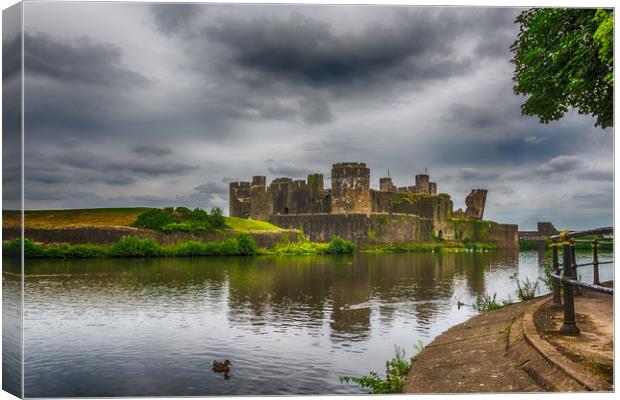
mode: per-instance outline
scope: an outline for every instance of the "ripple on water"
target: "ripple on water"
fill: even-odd
[[[26,286],[25,323],[26,344],[26,395],[34,397],[79,396],[171,396],[311,394],[364,393],[358,386],[339,383],[338,375],[364,375],[371,371],[383,371],[386,359],[393,356],[395,343],[410,352],[418,340],[428,343],[444,330],[467,319],[476,313],[470,306],[456,309],[457,300],[471,305],[478,294],[498,292],[498,298],[514,295],[514,283],[506,278],[517,271],[521,278],[535,279],[543,270],[536,252],[520,255],[497,252],[478,257],[473,254],[427,254],[357,255],[344,266],[337,257],[297,258],[276,257],[249,259],[224,258],[169,260],[106,260],[70,261],[75,273],[66,274],[67,261],[29,262],[29,269],[38,273]],[[210,361],[229,359],[233,362],[231,378],[227,380],[210,370]],[[601,276],[613,275],[613,265],[601,269]]]

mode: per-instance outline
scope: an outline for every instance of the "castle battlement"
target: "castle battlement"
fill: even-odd
[[[342,162],[331,165],[331,188],[324,188],[324,175],[317,173],[308,175],[306,180],[283,177],[274,178],[268,186],[266,176],[258,175],[253,177],[251,182],[243,181],[230,183],[230,216],[263,220],[270,220],[273,215],[330,214],[357,214],[388,213],[411,214],[441,223],[454,215],[474,219],[482,219],[487,193],[486,189],[474,189],[466,198],[467,211],[453,211],[450,196],[446,194],[437,195],[437,184],[431,181],[427,173],[415,175],[415,185],[396,187],[391,177],[380,177],[378,190],[370,188],[370,169],[362,162]]]

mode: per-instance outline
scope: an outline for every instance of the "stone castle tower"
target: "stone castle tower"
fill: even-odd
[[[365,163],[350,162],[334,163],[331,173],[331,213],[363,213],[367,214],[371,213],[370,180],[370,172]]]

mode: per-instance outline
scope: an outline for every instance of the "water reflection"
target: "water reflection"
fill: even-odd
[[[360,393],[360,388],[339,383],[338,375],[381,371],[397,344],[410,352],[419,339],[427,343],[449,327],[464,321],[476,313],[471,307],[456,308],[457,300],[471,305],[476,295],[498,293],[498,299],[515,298],[513,275],[533,280],[542,275],[547,255],[534,252],[492,252],[472,254],[440,253],[291,257],[82,260],[32,260],[27,262],[25,286],[26,396],[90,396]],[[211,372],[208,366],[211,360],[230,358],[235,366],[229,381]],[[606,266],[601,278],[614,269]]]

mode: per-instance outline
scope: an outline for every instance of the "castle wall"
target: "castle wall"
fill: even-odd
[[[429,175],[425,174],[420,174],[415,176],[415,186],[416,190],[414,190],[418,193],[425,193],[429,194],[431,193],[430,184],[430,180]]]
[[[166,233],[145,229],[126,227],[78,227],[76,228],[57,228],[53,229],[29,228],[25,230],[25,237],[36,242],[47,244],[56,243],[79,244],[99,244],[103,245],[115,243],[127,235],[135,235],[141,238],[153,238],[163,245],[171,245],[190,240],[205,242],[218,242],[235,236],[237,232],[224,230],[220,231],[189,233],[185,232],[178,232]],[[277,243],[289,241],[296,242],[299,230],[280,230],[278,231],[254,231],[249,233],[259,247],[272,247]],[[3,240],[10,240],[20,238],[21,232],[19,228],[3,228]]]
[[[332,176],[331,183],[332,187],[331,196],[331,213],[371,213],[370,184],[370,172],[365,163],[338,163],[333,165],[331,176]]]
[[[473,219],[452,219],[447,221],[443,228],[443,238],[449,240],[470,240],[476,242],[491,243],[495,244],[500,248],[518,248],[519,244],[518,225],[510,224],[502,224],[490,221],[484,221]]]
[[[381,191],[373,190],[371,188],[371,195],[372,213],[391,213],[393,210],[393,205],[392,200],[396,192]]]
[[[384,178],[380,178],[380,191],[388,191],[390,192],[397,191],[396,187],[393,183],[391,178],[389,177],[382,177]]]
[[[470,218],[482,220],[486,201],[487,191],[486,189],[473,189],[470,193],[466,198],[466,204],[465,217]]]
[[[311,192],[309,187],[304,180],[293,180],[292,190],[290,192],[290,196],[289,200],[290,206],[290,214],[311,213]]]
[[[408,243],[416,241],[431,241],[433,232],[432,221],[413,215],[378,213],[369,214],[361,213],[350,213],[346,214],[316,214],[294,215],[274,215],[270,221],[280,227],[293,229],[301,227],[304,233],[310,240],[320,242],[328,242],[336,236],[353,241],[358,245],[379,244],[389,244]]]
[[[272,213],[273,208],[271,188],[266,186],[266,180],[264,176],[259,177],[254,177],[252,183],[250,195],[250,219],[268,221]]]
[[[293,182],[291,178],[275,178],[270,185],[270,189],[272,196],[272,214],[291,214],[291,205],[289,195],[292,190]]]
[[[249,218],[251,211],[251,193],[250,195],[251,186],[250,182],[231,182],[229,185],[229,215],[232,217],[245,218]]]

